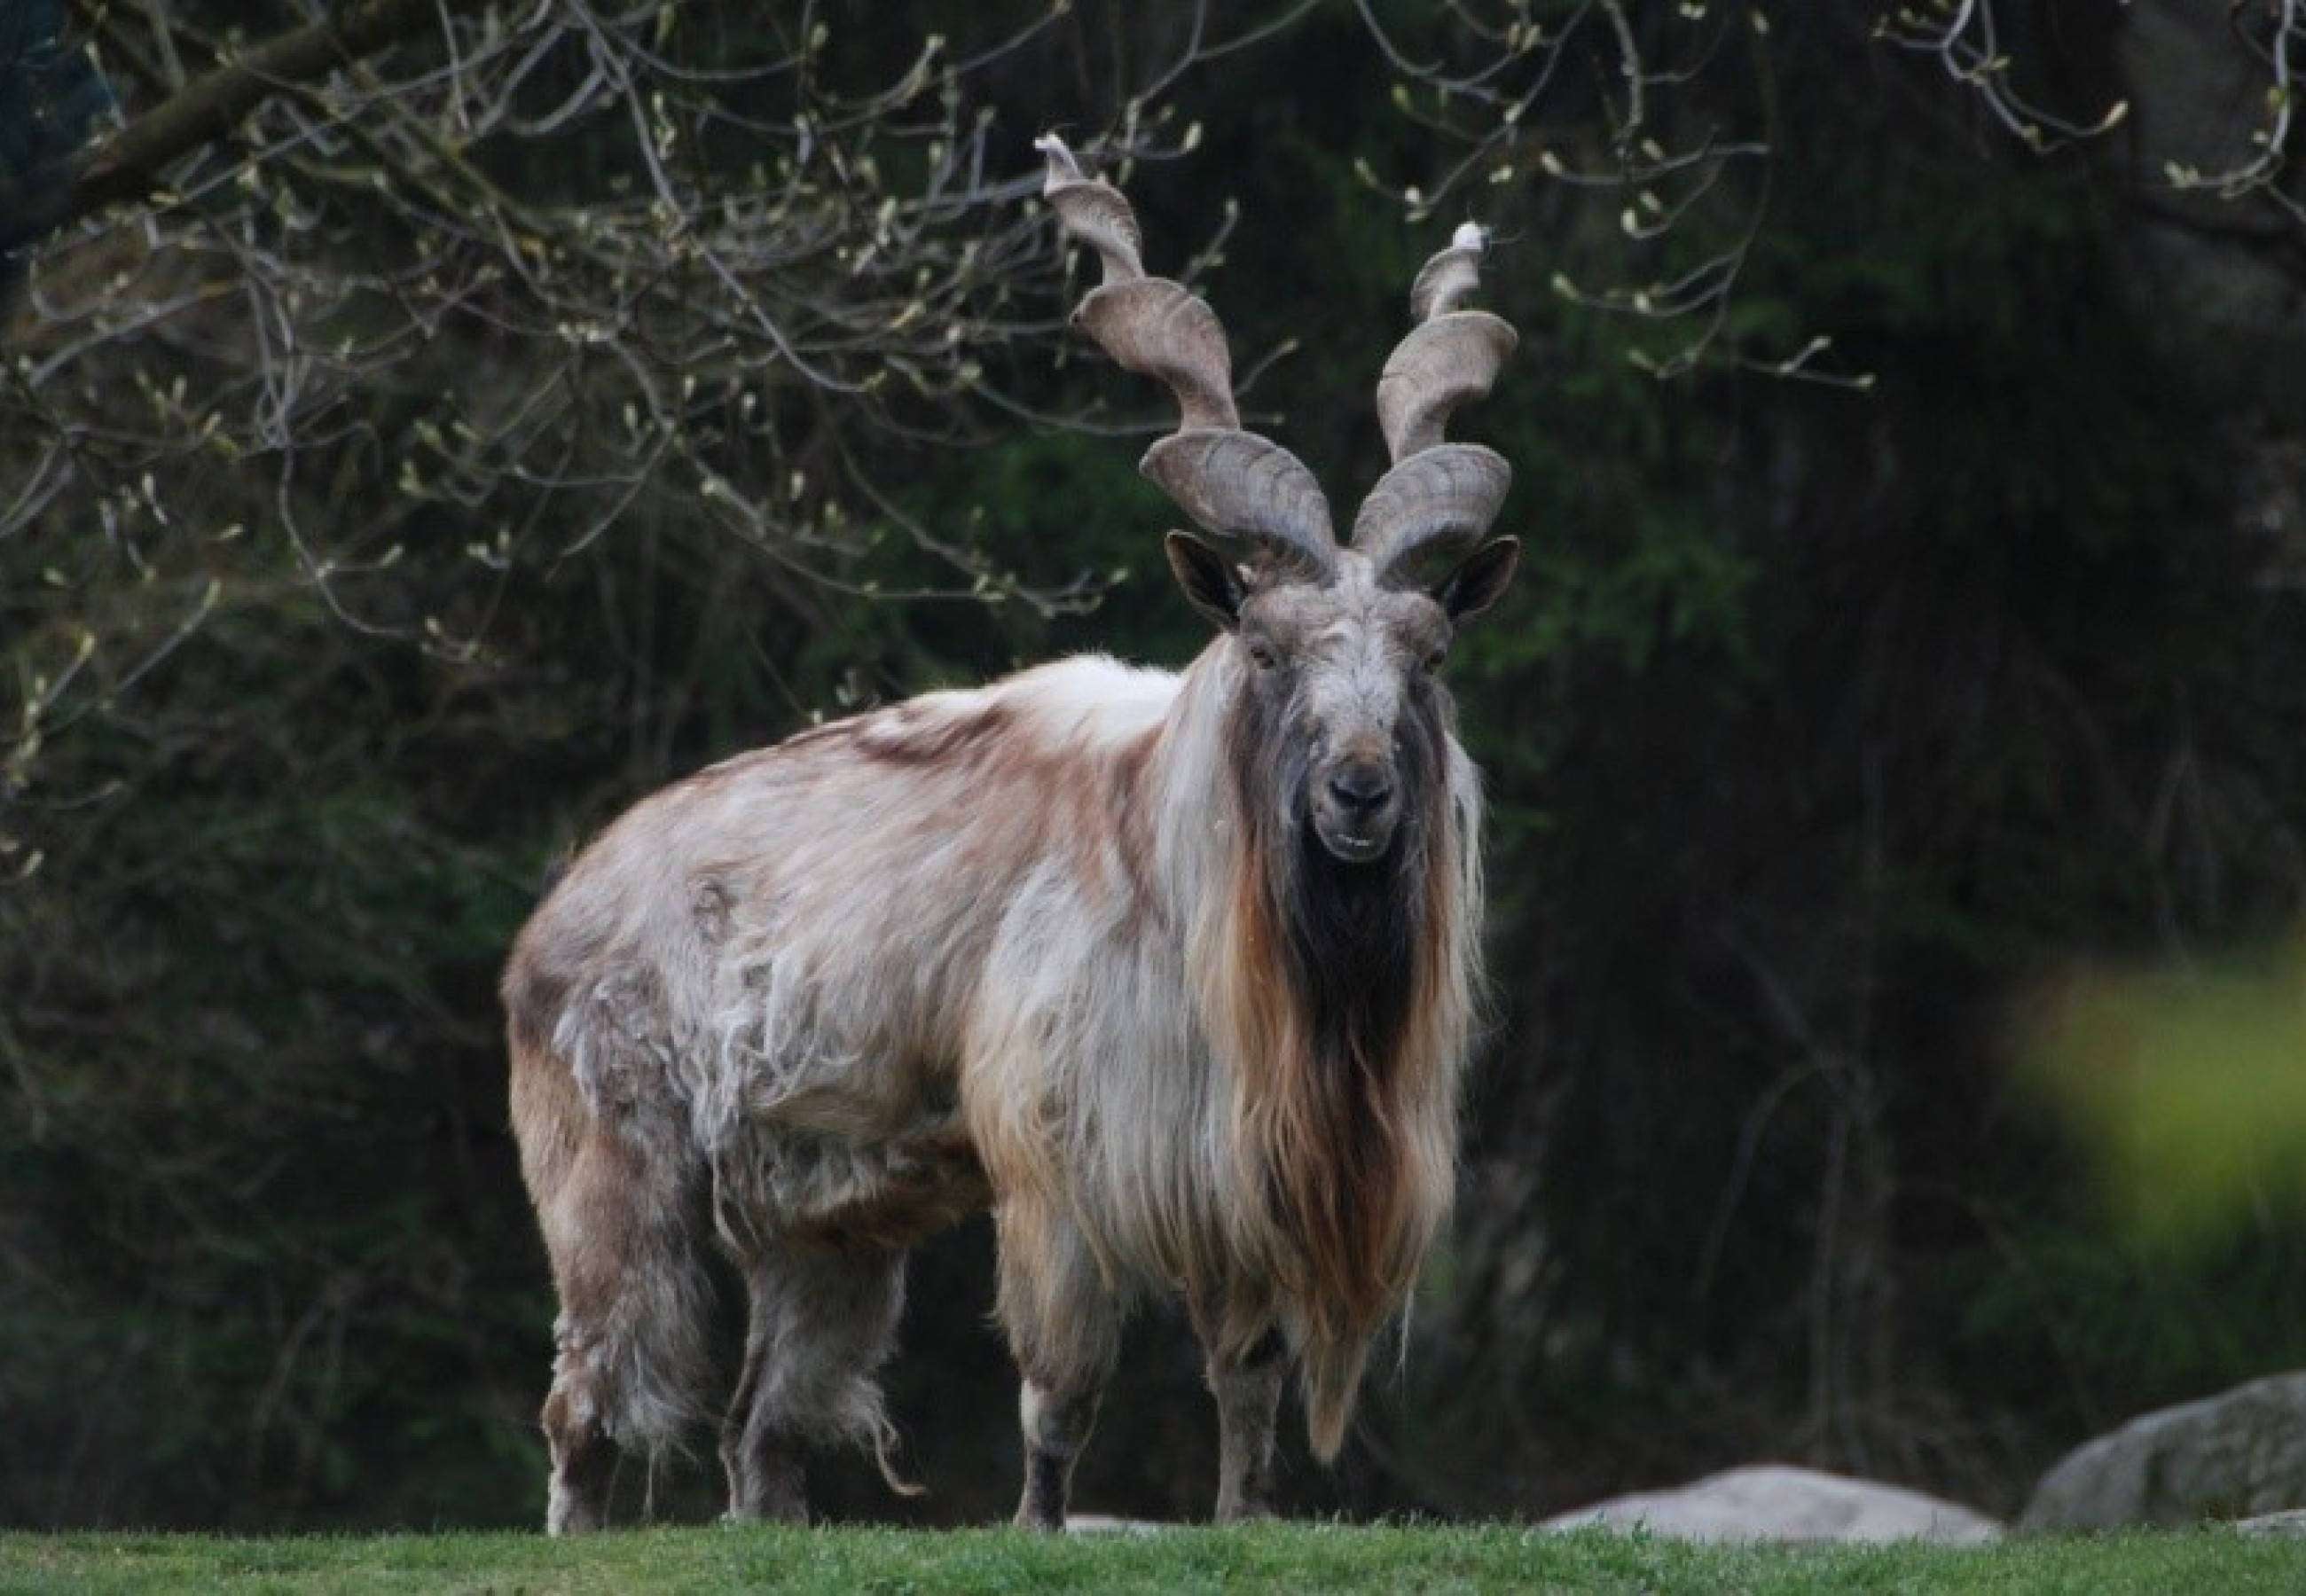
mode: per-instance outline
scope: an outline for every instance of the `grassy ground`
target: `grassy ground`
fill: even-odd
[[[1045,1540],[997,1530],[938,1532],[862,1529],[799,1532],[722,1528],[638,1531],[560,1543],[523,1533],[257,1539],[154,1534],[0,1535],[0,1592],[149,1592],[196,1591],[370,1592],[667,1592],[783,1591],[857,1593],[1253,1590],[1333,1593],[1352,1591],[1687,1592],[2071,1592],[2078,1596],[2222,1596],[2306,1592],[2306,1541],[2205,1531],[2075,1539],[2025,1539],[1986,1548],[1704,1548],[1596,1531],[1547,1534],[1514,1526],[1356,1527],[1293,1525],[1228,1532],[1198,1528]]]

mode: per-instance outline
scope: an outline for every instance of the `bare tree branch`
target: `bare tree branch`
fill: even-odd
[[[211,145],[266,100],[290,88],[427,30],[445,13],[472,8],[471,0],[357,0],[334,16],[269,39],[234,61],[192,81],[88,154],[72,199],[56,220],[61,226],[123,201],[147,198],[159,189],[167,166]],[[86,18],[99,9],[92,0],[80,0],[78,8]]]
[[[1083,574],[1028,583],[994,559],[966,506],[938,531],[900,489],[924,443],[963,443],[1042,414],[1049,342],[1062,324],[1063,259],[1033,206],[1032,123],[1003,120],[993,93],[1029,76],[1018,64],[1064,48],[1070,0],[1036,0],[928,32],[906,17],[724,0],[343,0],[243,49],[208,30],[228,8],[78,4],[77,16],[119,73],[130,122],[86,158],[59,226],[30,258],[0,400],[0,802],[61,802],[57,738],[90,715],[107,716],[187,643],[252,605],[299,602],[354,633],[397,638],[447,661],[483,663],[507,593],[612,555],[636,525],[706,568],[733,559],[801,615],[832,594],[935,595],[1044,617],[1095,604],[1104,582]],[[1244,47],[1147,19],[1143,70],[1084,109],[1119,158],[1174,154],[1171,107],[1156,98],[1213,51]],[[0,809],[0,876],[25,872],[38,837]]]

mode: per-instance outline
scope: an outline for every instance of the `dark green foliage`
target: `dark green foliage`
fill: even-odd
[[[780,733],[837,694],[742,552],[688,526],[641,519],[592,559],[528,578],[480,663],[459,667],[345,630],[308,593],[263,577],[285,550],[258,536],[233,558],[253,602],[198,630],[122,713],[75,728],[62,766],[79,802],[29,801],[17,811],[41,866],[0,896],[10,1111],[0,1122],[0,1228],[13,1284],[0,1300],[1,1514],[15,1522],[486,1523],[528,1519],[542,1460],[532,1421],[553,1307],[508,1136],[494,974],[551,862],[667,772]],[[452,548],[396,576],[406,603],[450,602],[465,578]]]
[[[1608,379],[1607,337],[1578,328],[1580,388],[1554,443],[1582,492],[1567,536],[1542,536],[1536,574],[1580,589],[1577,616],[1533,671],[1501,670],[1510,702],[1553,706],[1532,783],[1506,789],[1544,813],[1527,849],[1530,908],[1502,976],[1519,1003],[1487,1126],[1492,1205],[1476,1208],[1450,1332],[1480,1375],[1451,1362],[1432,1399],[1529,1462],[1528,1489],[1588,1491],[1601,1453],[1633,1480],[1689,1469],[1689,1455],[1773,1453],[1946,1482],[1990,1499],[2020,1489],[2040,1441],[2299,1358],[2306,1327],[2283,1272],[2187,1264],[2142,1281],[2090,1223],[2046,1124],[2004,1105],[2011,1004],[2057,961],[2118,950],[2225,944],[2276,932],[2296,913],[2295,760],[2271,726],[2293,720],[2294,610],[2263,589],[2264,552],[2236,535],[2227,484],[2249,425],[2191,409],[2146,346],[2107,223],[2104,178],[2079,162],[1981,156],[1969,130],[1907,112],[1847,44],[1823,40],[1779,53],[1787,138],[1770,166],[1767,220],[1745,263],[1729,333],[1782,347],[1790,329],[1822,334],[1878,383],[1864,396],[1727,372],[1639,399]],[[2208,824],[2172,826],[2154,794],[2186,783]],[[2296,1238],[2251,1226],[2250,1250],[2287,1255]],[[1526,1402],[1499,1404],[1501,1379],[1525,1380]],[[2002,1310],[1947,1331],[1982,1296]]]

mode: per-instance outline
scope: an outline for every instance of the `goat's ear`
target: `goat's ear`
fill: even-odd
[[[1227,633],[1237,628],[1241,607],[1247,594],[1240,571],[1222,551],[1200,538],[1185,532],[1173,531],[1166,534],[1165,550],[1174,573],[1192,607]]]
[[[1497,538],[1481,546],[1432,592],[1434,598],[1441,604],[1453,625],[1459,625],[1489,609],[1503,593],[1517,566],[1518,539],[1509,536]]]

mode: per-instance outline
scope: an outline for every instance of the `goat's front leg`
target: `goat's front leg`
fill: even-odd
[[[1219,1424],[1219,1474],[1215,1515],[1219,1523],[1275,1517],[1274,1496],[1277,1413],[1288,1361],[1285,1341],[1277,1330],[1269,1328],[1243,1351],[1227,1352],[1204,1329],[1205,1378],[1217,1404]]]
[[[1053,1532],[1064,1527],[1073,1468],[1092,1429],[1104,1387],[1117,1356],[1121,1311],[1102,1284],[1088,1248],[1069,1220],[1010,1202],[1000,1213],[1000,1311],[1023,1378],[1020,1408],[1026,1473],[1015,1522],[1020,1527]]]
[[[1094,1425],[1101,1396],[1100,1390],[1053,1391],[1028,1377],[1021,1385],[1020,1415],[1025,1447],[1025,1479],[1015,1522],[1019,1527],[1052,1532],[1064,1528],[1074,1466]]]

